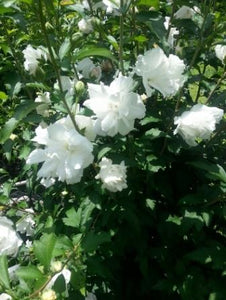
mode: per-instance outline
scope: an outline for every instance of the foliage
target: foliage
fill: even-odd
[[[178,1],[141,0],[123,1],[110,14],[96,1],[87,1],[88,7],[78,1],[54,0],[3,0],[0,5],[1,26],[0,53],[0,127],[0,142],[2,146],[0,153],[0,214],[9,218],[17,225],[21,218],[20,211],[26,216],[27,210],[32,208],[32,217],[35,222],[32,236],[19,233],[24,242],[16,257],[0,255],[0,292],[9,294],[14,299],[39,299],[53,277],[66,268],[71,272],[70,282],[61,274],[51,287],[57,293],[57,299],[86,299],[88,291],[94,293],[98,299],[197,299],[222,300],[226,298],[225,199],[226,184],[225,163],[225,116],[208,140],[197,140],[198,145],[194,148],[187,145],[180,136],[174,134],[174,118],[199,103],[224,109],[226,96],[225,87],[225,63],[217,58],[214,49],[217,44],[225,45],[225,4],[221,1]],[[134,71],[138,55],[142,55],[154,47],[160,47],[167,56],[174,54],[184,61],[186,81],[176,94],[166,98],[156,89],[150,97],[142,98],[146,108],[146,116],[141,120],[135,119],[135,128],[126,135],[97,136],[93,144],[94,162],[85,168],[80,182],[73,184],[58,181],[46,189],[36,177],[40,166],[25,164],[28,156],[35,147],[32,141],[39,123],[53,124],[70,113],[75,114],[74,104],[79,104],[83,115],[90,116],[93,112],[82,104],[89,98],[88,85],[103,82],[106,86],[111,84],[117,72],[133,76],[136,83],[134,91],[141,95],[146,93],[142,80]],[[105,155],[117,165],[124,161],[127,168],[127,188],[115,193],[103,188],[101,182],[95,179],[99,171],[99,163]],[[38,59],[39,67],[34,75],[25,70],[23,51],[29,44],[36,48],[43,46],[48,53],[48,60]],[[37,114],[38,103],[34,101],[38,93],[50,92],[51,104],[48,108],[48,117]],[[174,13],[183,5],[196,6],[200,9],[189,19],[174,19]],[[85,58],[91,58],[96,69],[93,76],[78,71],[78,63]],[[68,76],[76,82],[72,95],[60,87],[60,76]],[[82,18],[92,20],[92,31],[85,33],[77,26]],[[168,38],[172,27],[179,29],[179,34],[175,35],[173,46],[169,42]],[[169,16],[171,22],[167,30],[164,25],[165,16]],[[10,267],[18,265],[16,271],[10,273]],[[84,134],[83,128],[77,128],[80,133]],[[53,267],[60,261],[60,268]]]

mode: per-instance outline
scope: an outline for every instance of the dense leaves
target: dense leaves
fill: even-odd
[[[226,188],[225,157],[225,115],[210,132],[207,140],[200,135],[194,137],[196,146],[192,147],[180,136],[175,133],[174,118],[199,103],[225,110],[225,60],[216,56],[215,45],[225,45],[225,4],[221,1],[160,1],[156,0],[122,1],[87,1],[7,0],[0,3],[0,124],[1,128],[0,137],[0,216],[5,216],[14,222],[14,228],[24,241],[16,256],[0,255],[0,293],[6,293],[14,299],[43,299],[45,292],[52,288],[57,299],[89,299],[108,300],[145,299],[226,300],[225,197]],[[93,161],[82,169],[80,182],[66,185],[63,172],[72,172],[82,167],[76,161],[76,168],[72,168],[73,161],[68,153],[74,146],[74,126],[82,136],[91,137]],[[74,115],[95,119],[93,110],[82,104],[90,98],[94,101],[108,101],[109,107],[99,105],[97,109],[103,124],[122,126],[109,136],[107,129],[100,134],[87,132],[87,128],[77,121],[72,122]],[[155,68],[155,77],[150,79],[153,70],[148,70],[145,80],[152,90],[148,96],[143,77],[135,69],[137,59],[147,51],[159,47],[164,51],[164,73],[159,72],[157,59],[151,63]],[[105,188],[99,177],[101,162],[105,156],[117,166],[123,162],[126,167],[126,174],[113,178],[115,187],[126,180],[121,191],[113,192]],[[67,168],[46,166],[48,184],[43,186],[37,176],[40,164],[27,165],[26,160],[35,147],[39,148],[33,154],[33,160],[42,163],[46,160],[40,155],[46,155],[51,163],[53,158],[60,156],[60,162],[70,163]],[[174,64],[167,68],[167,58],[178,56],[185,64],[183,87],[173,72]],[[130,98],[136,111],[135,101],[130,94],[140,94],[146,110],[144,119],[139,119],[140,112],[130,110]],[[35,49],[28,61],[32,67],[32,73],[25,69],[23,51],[29,44]],[[133,87],[118,84],[108,89],[115,78],[133,77]],[[183,6],[189,6],[190,10],[185,11],[191,17],[181,18],[175,17],[175,13]],[[50,124],[59,124],[66,115],[64,135],[57,126],[52,136]],[[165,93],[168,72],[172,77],[173,93]],[[120,112],[115,123],[120,96],[127,103]],[[50,92],[49,101],[40,103],[34,100]],[[39,124],[39,138],[31,141]],[[0,240],[0,251],[10,241]],[[117,124],[121,118],[128,129],[125,135],[123,124]],[[161,86],[161,94],[155,84],[157,76]],[[64,148],[56,147],[56,142],[62,141]],[[201,128],[209,127],[204,118]],[[109,115],[110,121],[104,119],[103,112]],[[171,18],[167,28],[165,16]],[[55,168],[62,177],[54,175]],[[83,156],[78,151],[74,157]],[[133,113],[134,117],[128,118]]]

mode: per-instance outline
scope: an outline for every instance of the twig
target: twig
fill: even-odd
[[[55,60],[55,59],[51,45],[49,40],[48,35],[46,31],[45,24],[45,19],[43,13],[42,0],[38,0],[39,7],[40,21],[42,29],[46,42],[52,64],[56,74],[60,90],[62,96],[64,93],[61,80],[60,75],[59,69]],[[80,132],[80,131],[75,121],[75,119],[70,109],[64,96],[62,98],[62,100],[63,102],[67,111],[76,130],[76,131]]]

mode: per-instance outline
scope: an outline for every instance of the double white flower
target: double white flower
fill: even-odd
[[[134,129],[134,123],[136,118],[140,119],[145,116],[145,107],[139,95],[133,92],[132,92],[134,85],[132,78],[124,76],[120,74],[108,87],[102,83],[100,85],[94,84],[88,84],[88,90],[90,98],[84,102],[84,106],[88,107],[90,109],[95,113],[97,120],[96,126],[99,126],[99,130],[98,134],[103,135],[114,136],[119,133],[122,135],[126,135],[132,130]]]
[[[174,130],[174,134],[178,134],[182,136],[186,143],[191,146],[197,146],[196,138],[200,138],[204,140],[208,140],[215,129],[217,123],[219,123],[223,116],[223,110],[215,107],[209,107],[205,105],[200,104],[196,104],[196,105],[192,107],[190,111],[186,111],[179,117],[175,117],[174,123],[178,127]]]
[[[164,53],[162,49],[158,47],[148,51],[143,55],[139,55],[138,58],[135,69],[137,75],[142,76],[143,82],[147,95],[150,96],[153,92],[153,88],[158,90],[164,97],[171,96],[175,95],[179,89],[179,88],[183,86],[185,80],[185,76],[183,74],[185,67],[184,62],[175,55],[171,54],[167,57]]]
[[[94,178],[99,179],[101,179],[102,183],[103,181],[102,187],[112,192],[122,191],[123,189],[127,188],[126,177],[127,179],[126,172],[126,167],[124,161],[123,161],[119,164],[112,164],[112,160],[105,157],[104,156],[99,164],[100,168],[99,174]]]
[[[31,152],[27,160],[28,164],[44,163],[38,172],[38,178],[42,178],[41,183],[47,187],[54,183],[56,177],[60,181],[70,184],[76,183],[80,181],[83,174],[83,170],[93,162],[93,157],[92,152],[93,148],[92,144],[88,139],[77,132],[68,116],[67,118],[63,118],[52,124],[46,128],[39,126],[36,130],[36,135],[32,140],[46,147],[43,149],[36,149]]]

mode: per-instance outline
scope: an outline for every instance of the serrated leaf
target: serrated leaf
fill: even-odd
[[[65,39],[61,46],[60,47],[59,52],[59,56],[61,60],[67,55],[70,50],[71,46],[70,40],[69,38],[65,38]]]
[[[34,244],[34,253],[36,257],[45,268],[48,269],[50,265],[51,261],[53,257],[54,250],[56,242],[56,237],[53,233],[49,234],[47,234],[45,233],[40,239],[39,241],[35,241]]]
[[[53,255],[56,256],[62,255],[67,251],[73,248],[73,244],[71,240],[66,236],[60,236],[62,237],[58,237],[54,248],[54,252]]]
[[[74,55],[75,60],[81,60],[87,57],[96,56],[104,57],[109,58],[109,59],[118,63],[118,61],[113,55],[110,50],[106,49],[107,48],[103,48],[95,47],[91,46],[91,47],[80,50]]]
[[[33,266],[27,266],[23,267],[24,266],[20,267],[16,270],[16,275],[20,278],[21,278],[26,281],[33,280],[37,280],[43,277],[43,275],[42,273],[37,267]]]
[[[8,263],[6,255],[2,255],[1,257],[0,255],[0,285],[1,285],[6,288],[10,288],[10,282],[8,270]]]
[[[70,226],[75,228],[79,228],[80,227],[80,223],[82,218],[82,209],[80,208],[76,211],[73,207],[67,211],[66,214],[67,218],[63,218],[63,221],[65,225]]]

